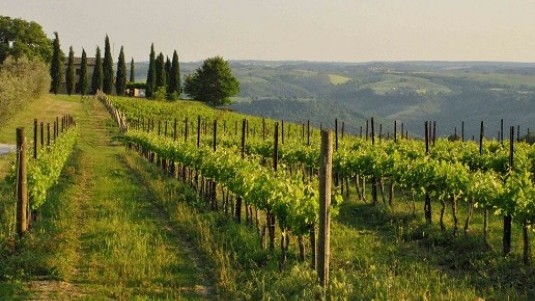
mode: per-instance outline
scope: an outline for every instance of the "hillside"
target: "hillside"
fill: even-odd
[[[383,123],[385,131],[392,131],[393,119],[403,122],[412,135],[422,136],[423,120],[437,121],[437,135],[451,135],[456,127],[460,134],[461,122],[465,121],[465,134],[468,139],[478,134],[480,121],[485,121],[487,137],[497,137],[501,118],[505,125],[520,125],[521,133],[525,134],[528,127],[535,128],[531,121],[535,116],[535,64],[523,63],[476,62],[436,62],[342,63],[246,61],[232,61],[231,66],[241,85],[241,91],[230,108],[240,112],[299,122],[310,120],[316,127],[321,124],[333,126],[335,117],[345,122],[347,130],[358,133],[366,118],[374,116]],[[182,75],[193,72],[201,63],[181,63]],[[138,80],[146,73],[146,64],[141,63],[137,68]]]

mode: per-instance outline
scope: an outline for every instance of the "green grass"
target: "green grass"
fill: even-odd
[[[351,79],[347,77],[339,75],[333,74],[328,74],[329,80],[332,85],[339,85],[347,83]]]
[[[153,193],[146,189],[125,163],[125,151],[123,146],[114,139],[118,132],[102,105],[92,98],[83,101],[78,122],[81,128],[81,136],[78,147],[63,174],[61,182],[50,194],[33,228],[19,244],[19,251],[11,254],[6,249],[1,254],[0,299],[13,299],[25,295],[40,299],[80,299],[99,300],[103,299],[140,300],[170,299],[175,300],[205,300],[208,291],[204,277],[198,266],[192,263],[193,253],[180,238],[176,229],[170,226],[162,212],[154,204]]]
[[[34,119],[38,119],[38,122],[44,122],[45,130],[45,136],[46,134],[46,123],[51,123],[51,130],[56,117],[60,117],[60,122],[63,115],[70,114],[76,118],[80,113],[80,96],[74,96],[70,97],[65,95],[45,95],[40,100],[29,103],[26,108],[11,118],[4,126],[0,127],[0,143],[15,144],[16,140],[16,127],[25,127],[28,140],[31,141],[33,134],[33,125]]]

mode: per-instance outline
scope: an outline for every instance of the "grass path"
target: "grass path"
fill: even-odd
[[[23,283],[13,282],[14,286],[0,285],[0,300],[9,297],[15,299],[46,300],[82,299],[87,300],[155,300],[159,299],[186,300],[214,299],[212,294],[187,242],[183,240],[154,203],[153,193],[144,186],[141,179],[133,172],[127,161],[125,148],[113,138],[117,131],[103,106],[95,100],[85,100],[82,106],[84,112],[77,116],[77,121],[81,128],[81,135],[77,149],[65,171],[65,176],[57,189],[51,193],[51,199],[43,210],[40,220],[25,242],[27,251],[15,255],[11,263],[20,271],[20,263],[24,262],[23,272],[15,277],[26,278]],[[36,257],[33,261],[28,262],[28,257]]]

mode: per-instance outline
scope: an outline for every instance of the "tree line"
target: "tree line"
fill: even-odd
[[[157,57],[154,48],[154,43],[150,45],[149,68],[145,85],[135,83],[134,62],[133,57],[130,64],[130,77],[127,82],[127,71],[123,45],[121,46],[116,69],[114,72],[114,64],[112,56],[109,38],[106,34],[103,57],[99,46],[96,50],[93,73],[89,74],[87,53],[83,47],[80,62],[80,72],[76,74],[74,50],[70,46],[65,69],[65,55],[62,51],[58,33],[54,31],[54,38],[51,42],[44,33],[40,25],[34,22],[0,16],[0,64],[10,55],[16,59],[24,56],[31,59],[36,58],[50,65],[50,93],[58,94],[64,81],[66,94],[80,93],[83,97],[89,93],[94,94],[100,90],[107,94],[115,94],[119,96],[124,96],[128,88],[144,88],[146,98],[174,100],[179,99],[183,91],[193,98],[214,105],[222,105],[230,103],[230,97],[236,95],[239,91],[239,82],[233,75],[229,63],[219,56],[206,59],[201,67],[186,77],[182,88],[179,60],[177,50],[173,52],[172,59],[160,52]],[[92,79],[89,85],[89,75]]]

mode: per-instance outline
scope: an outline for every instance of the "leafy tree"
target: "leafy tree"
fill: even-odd
[[[146,90],[145,94],[147,98],[151,98],[153,95],[155,91],[156,85],[156,76],[155,59],[154,44],[151,44],[151,50],[150,55],[148,72],[146,82]]]
[[[92,94],[96,94],[98,90],[101,90],[103,86],[103,80],[102,61],[100,49],[97,45],[96,55],[95,66],[93,71],[92,80]]]
[[[156,77],[156,88],[162,87],[166,87],[165,68],[165,64],[164,57],[162,53],[160,53],[157,58],[155,63]]]
[[[61,50],[58,33],[54,31],[55,38],[53,42],[53,52],[50,70],[51,82],[51,92],[55,94],[59,92],[60,85],[61,83],[63,70],[64,56]]]
[[[130,76],[129,81],[130,83],[134,83],[135,81],[135,67],[134,60],[132,57],[130,65]]]
[[[71,95],[74,91],[75,87],[75,83],[74,76],[75,78],[74,63],[74,52],[72,46],[69,49],[69,51],[68,62],[66,72],[66,90],[68,94],[69,95]]]
[[[199,100],[207,102],[213,105],[222,105],[230,103],[229,97],[236,95],[239,91],[239,82],[233,75],[229,63],[219,56],[206,59],[201,67],[197,69],[195,73],[187,76],[185,82],[185,92],[192,97]]]
[[[81,63],[81,67],[79,77],[79,84],[78,82],[79,90],[80,94],[83,96],[87,94],[88,85],[87,70],[87,56],[85,50],[85,49],[82,50]]]
[[[117,95],[122,96],[125,94],[126,84],[126,66],[124,54],[123,47],[121,46],[118,62],[116,80],[116,91]]]
[[[179,98],[181,92],[180,71],[178,55],[176,51],[176,49],[173,54],[171,66],[169,74],[168,91],[169,98],[173,100]]]
[[[25,56],[31,59],[37,58],[47,63],[51,61],[52,55],[52,44],[38,23],[34,22],[29,22],[22,19],[15,19],[5,16],[0,16],[0,65],[8,56],[12,56],[17,59],[23,56]]]
[[[113,89],[113,61],[111,53],[111,49],[108,35],[106,35],[105,41],[105,45],[103,65],[103,92],[107,94],[111,94]]]

